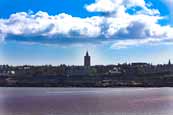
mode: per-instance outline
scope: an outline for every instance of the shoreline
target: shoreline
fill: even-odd
[[[173,88],[172,86],[156,86],[150,87],[148,86],[140,87],[135,86],[133,87],[134,86],[128,87],[123,86],[119,87],[50,87],[52,86],[48,87],[44,86],[46,87],[37,86],[39,87],[31,86],[0,86],[0,88]]]

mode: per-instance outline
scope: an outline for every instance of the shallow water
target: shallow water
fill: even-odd
[[[0,115],[173,115],[173,88],[0,88]]]

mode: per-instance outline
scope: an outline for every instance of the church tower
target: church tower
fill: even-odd
[[[171,65],[171,60],[169,58],[168,65]]]
[[[88,53],[88,51],[87,51],[85,56],[84,57],[84,65],[85,67],[89,67],[91,65],[90,62],[90,57]]]

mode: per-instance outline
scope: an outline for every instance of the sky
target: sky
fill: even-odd
[[[91,57],[91,61],[92,65],[102,65],[123,63],[144,62],[155,64],[159,64],[168,63],[169,59],[173,61],[173,0],[43,0],[0,0],[0,64],[19,65],[23,65],[27,64],[32,65],[43,65],[47,64],[58,65],[62,64],[71,65],[83,65],[83,57],[87,50]]]

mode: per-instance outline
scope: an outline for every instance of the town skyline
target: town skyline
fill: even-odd
[[[140,63],[143,64],[141,63],[145,64],[143,63],[154,65],[162,65],[166,64],[171,65],[172,63],[170,58],[167,62],[168,63],[160,63],[154,64],[151,62],[137,61],[127,62],[117,63],[103,64],[93,64],[92,61],[92,57],[89,52],[90,51],[86,50],[85,55],[83,57],[83,63],[81,64],[73,64],[71,65],[63,63],[57,65],[55,64],[21,64],[17,65],[13,64],[15,65],[5,64],[0,64],[0,65],[4,65],[17,66],[23,66],[27,65],[32,66],[40,66],[47,65],[58,66],[62,65],[73,66],[82,66],[87,67],[101,65],[111,65],[126,64]]]
[[[88,51],[86,51],[86,53],[83,57],[83,64],[82,66],[76,65],[68,66],[70,65],[65,65],[63,64],[58,66],[46,65],[37,66],[29,65],[16,66],[6,65],[0,65],[0,76],[1,86],[6,86],[29,87],[27,86],[34,87],[70,87],[168,87],[172,87],[173,69],[173,65],[170,60],[169,60],[167,64],[155,65],[148,63],[141,62],[135,63],[129,63],[105,65],[92,65],[91,61],[92,57],[90,56]]]

